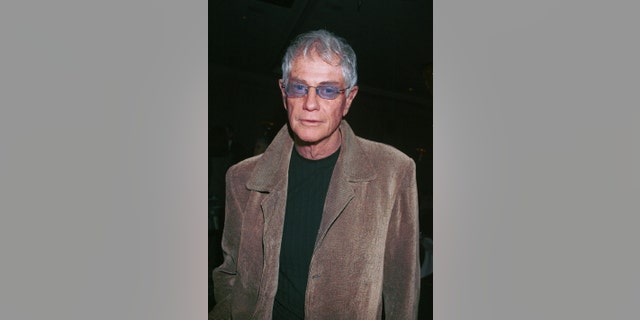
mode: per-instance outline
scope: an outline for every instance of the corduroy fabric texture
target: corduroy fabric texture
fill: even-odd
[[[344,120],[340,128],[342,135],[341,151],[333,172],[310,265],[305,300],[305,319],[362,320],[381,319],[384,305],[385,320],[414,320],[417,315],[420,281],[418,232],[418,209],[415,164],[412,159],[392,147],[357,137]],[[227,173],[226,217],[222,243],[224,254],[224,263],[214,270],[215,297],[218,302],[210,314],[210,319],[271,319],[273,304],[278,284],[279,260],[286,205],[289,161],[293,144],[288,128],[284,126],[264,153],[233,166]]]

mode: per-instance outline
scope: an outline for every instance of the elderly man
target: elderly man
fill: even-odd
[[[317,30],[298,36],[287,50],[282,63],[283,78],[279,81],[284,107],[288,115],[288,124],[283,127],[263,154],[246,160],[230,168],[226,176],[226,220],[222,243],[224,254],[224,263],[214,270],[215,297],[218,302],[209,316],[214,319],[367,319],[416,319],[420,278],[418,232],[418,206],[414,161],[390,146],[357,137],[344,119],[358,91],[355,53],[344,40],[325,30]]]

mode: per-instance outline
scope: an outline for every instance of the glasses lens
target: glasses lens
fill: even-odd
[[[293,83],[288,86],[287,90],[287,94],[292,97],[301,97],[307,94],[308,89],[305,85],[296,83]]]
[[[316,89],[317,95],[324,99],[331,100],[335,99],[342,91],[336,86],[322,85],[317,87],[311,87]],[[286,92],[289,97],[294,98],[298,98],[307,95],[310,87],[299,83],[290,83],[286,88]]]
[[[317,92],[320,97],[324,99],[330,99],[330,100],[334,99],[338,96],[340,89],[336,87],[332,86],[318,86],[317,88]]]

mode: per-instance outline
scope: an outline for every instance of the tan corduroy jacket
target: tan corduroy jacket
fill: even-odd
[[[340,129],[342,133],[341,151],[333,172],[310,266],[305,301],[305,319],[367,319],[381,319],[383,311],[387,320],[408,320],[416,318],[418,308],[420,276],[419,262],[418,209],[415,164],[412,159],[392,147],[357,137],[346,122],[342,121]],[[227,173],[226,217],[222,243],[224,263],[213,271],[213,279],[217,304],[209,315],[210,319],[270,319],[278,280],[279,257],[286,203],[289,161],[293,146],[293,141],[285,124],[264,153],[233,166]]]

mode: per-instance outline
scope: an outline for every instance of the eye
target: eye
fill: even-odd
[[[332,95],[338,93],[339,89],[337,87],[329,86],[320,86],[319,88],[321,92],[325,93],[323,94]]]
[[[302,92],[306,91],[306,86],[302,84],[293,83],[291,87],[294,91]]]

